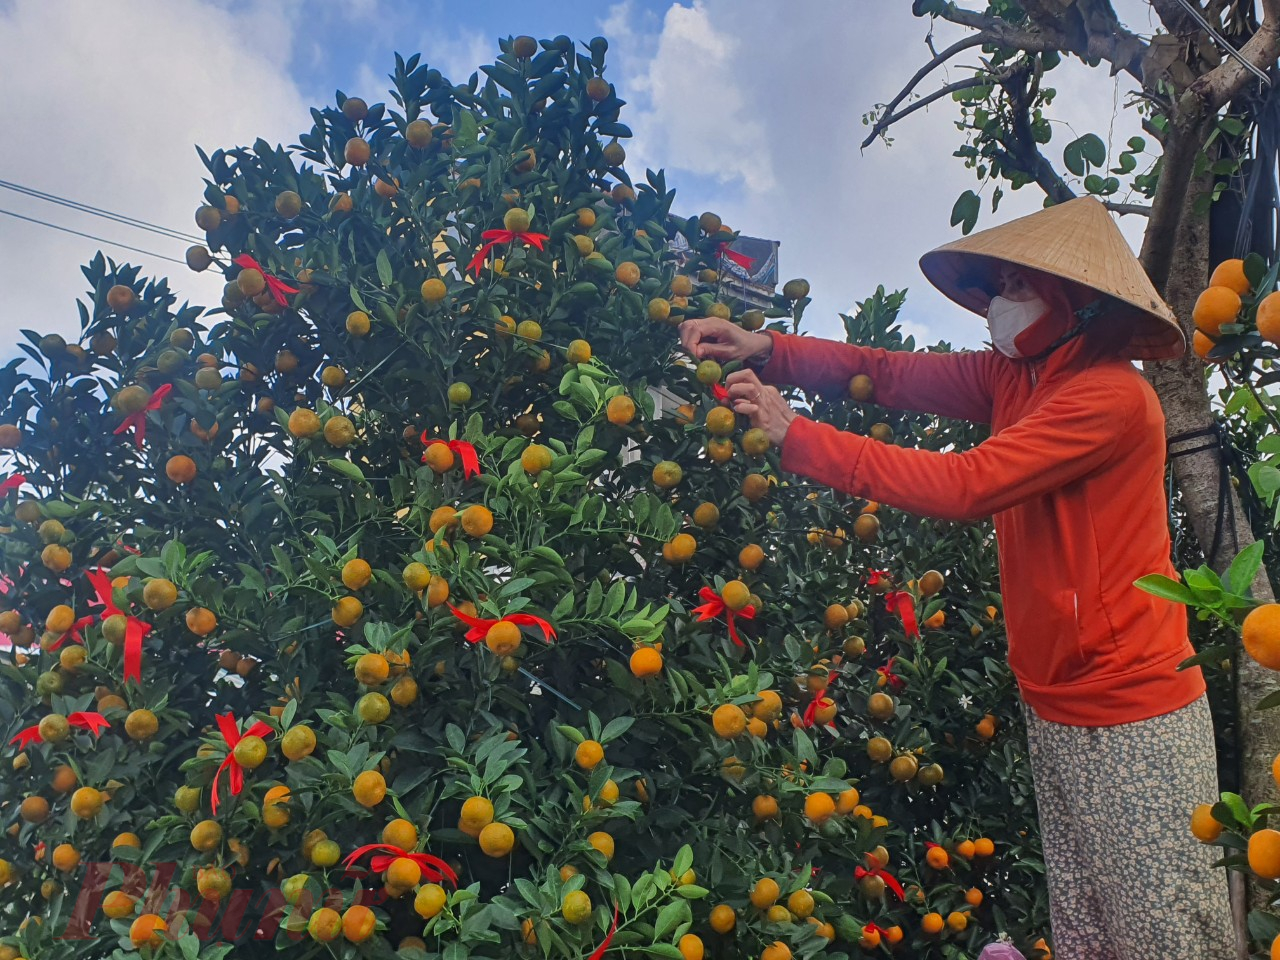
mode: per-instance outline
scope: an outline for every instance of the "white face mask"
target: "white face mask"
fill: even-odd
[[[987,313],[987,319],[993,347],[1011,359],[1022,356],[1015,345],[1017,336],[1041,318],[1048,311],[1048,305],[1039,297],[1024,301],[1016,301],[997,296],[991,299]]]

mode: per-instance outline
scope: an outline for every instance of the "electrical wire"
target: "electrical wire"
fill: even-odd
[[[171,262],[185,265],[185,261],[150,251],[113,241],[35,218],[23,215],[0,207],[0,213],[25,221],[92,240],[112,246]]]
[[[1176,0],[1198,24],[1234,59],[1266,86],[1272,86],[1272,79],[1257,66],[1244,57],[1225,37],[1214,28],[1197,8],[1188,0]]]
[[[0,180],[0,188],[7,189],[29,197],[64,206],[81,212],[111,220],[125,225],[159,234],[168,238],[203,244],[205,239],[197,236],[103,209],[5,180]]]

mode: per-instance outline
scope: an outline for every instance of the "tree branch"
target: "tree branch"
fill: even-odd
[[[1233,57],[1227,55],[1219,65],[1193,82],[1189,92],[1203,100],[1208,111],[1215,112],[1232,99],[1254,75],[1246,66]],[[1239,50],[1241,57],[1260,70],[1265,72],[1271,69],[1280,57],[1280,0],[1263,0],[1264,20],[1256,32]]]
[[[1030,108],[1035,95],[1031,85],[1030,71],[1024,69],[1010,74],[1000,81],[1012,108],[1011,141],[1003,141],[1010,151],[1001,157],[1002,161],[1031,175],[1051,199],[1057,204],[1075,198],[1075,193],[1064,181],[1041,151],[1031,127]]]
[[[939,16],[955,24],[969,27],[986,34],[990,42],[1031,52],[1058,49],[1065,38],[1061,36],[1046,36],[1037,31],[1028,30],[997,17],[949,4]]]
[[[1194,97],[1185,94],[1181,101],[1188,104],[1188,109],[1180,110],[1169,126],[1161,160],[1160,178],[1151,209],[1150,218],[1144,236],[1140,258],[1156,290],[1163,291],[1168,281],[1176,245],[1169,239],[1176,235],[1182,216],[1187,186],[1191,181],[1195,160],[1205,141],[1214,114],[1205,115],[1190,105],[1199,105]]]
[[[973,77],[946,85],[915,101],[899,112],[895,114],[888,111],[874,124],[872,130],[860,145],[864,149],[872,143],[874,139],[895,122],[941,98],[957,91],[986,85],[992,82],[992,78],[984,75]]]
[[[1122,24],[1110,0],[1076,0],[1071,4],[1063,4],[1054,0],[1025,0],[1023,6],[1034,24],[1056,24],[1067,36],[1066,49],[1087,60],[1104,60],[1112,65],[1111,74],[1124,72],[1142,82],[1142,63],[1147,50],[1147,44]]]
[[[1152,6],[1155,10],[1161,22],[1168,32],[1176,36],[1186,36],[1197,32],[1201,29],[1194,19],[1177,0],[1150,0]]]
[[[1123,71],[1139,82],[1143,80],[1143,63],[1148,47],[1147,43],[1123,25],[1114,9],[1111,0],[1095,0],[1087,4],[1078,4],[1077,8],[1081,13],[1086,34],[1086,51],[1091,56],[1103,59],[1112,64],[1111,76]]]
[[[918,70],[903,88],[885,108],[885,115],[892,114],[897,107],[914,89],[925,76],[963,50],[986,43],[988,39],[981,34],[976,34],[961,39],[944,50],[940,53],[936,52],[931,60]]]
[[[1161,130],[1152,122],[1150,118],[1144,117],[1141,122],[1142,129],[1157,141],[1163,145],[1166,136],[1166,132]]]
[[[1085,59],[1102,59],[1112,64],[1113,73],[1123,71],[1142,82],[1142,61],[1148,45],[1122,25],[1109,0],[1076,0],[1078,21],[1070,33],[1060,28],[1065,16],[1060,2],[1050,6],[1036,0],[1027,0],[1023,3],[1032,24],[1030,29],[993,16],[949,4],[940,15],[950,22],[982,31],[994,42],[1029,52],[1063,50]]]
[[[1108,201],[1104,201],[1104,204],[1108,210],[1123,215],[1130,214],[1149,217],[1151,214],[1151,207],[1146,205]]]

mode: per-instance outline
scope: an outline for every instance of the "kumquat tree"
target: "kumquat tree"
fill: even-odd
[[[224,299],[214,310],[180,303],[169,282],[99,257],[88,266],[78,342],[23,330],[27,360],[0,371],[0,442],[8,459],[0,509],[0,629],[11,639],[0,663],[0,959],[269,956],[540,957],[969,957],[1001,935],[1042,960],[1048,924],[1030,775],[1005,648],[990,527],[929,522],[787,479],[769,442],[722,403],[725,369],[683,361],[675,327],[685,316],[718,315],[751,328],[800,329],[809,284],[791,279],[764,310],[728,297],[722,275],[736,235],[712,213],[683,218],[662,173],[628,171],[619,93],[605,76],[606,41],[512,37],[471,82],[455,86],[418,56],[396,60],[391,104],[338,95],[289,149],[262,143],[203,154],[208,173],[189,267],[226,273]],[[844,396],[796,397],[826,420],[893,443],[941,450],[978,441],[975,427],[877,408],[873,381],[856,376]],[[910,351],[895,321],[904,296],[878,290],[844,320],[850,341]]]
[[[1280,670],[1280,604],[1256,598],[1252,588],[1259,571],[1274,550],[1280,523],[1280,401],[1272,388],[1278,379],[1273,368],[1280,355],[1280,265],[1269,264],[1257,254],[1218,263],[1193,309],[1195,350],[1220,377],[1219,402],[1234,440],[1247,456],[1248,491],[1260,521],[1260,538],[1237,554],[1227,570],[1219,576],[1208,564],[1185,570],[1179,582],[1157,574],[1140,580],[1138,585],[1152,593],[1190,606],[1200,620],[1215,626],[1218,642],[1205,646],[1195,659],[1207,667],[1229,667],[1233,656],[1244,655],[1268,670]],[[1248,934],[1274,959],[1280,955],[1280,829],[1280,806],[1269,802],[1250,804],[1240,794],[1228,791],[1195,807],[1189,826],[1199,841],[1223,847],[1222,866],[1246,876],[1253,883],[1255,908],[1248,916]],[[1280,706],[1279,687],[1252,707],[1263,712]],[[1270,767],[1274,781],[1280,787],[1280,759],[1278,755]]]

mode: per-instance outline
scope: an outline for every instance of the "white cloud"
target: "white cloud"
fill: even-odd
[[[910,291],[902,319],[919,341],[946,340],[973,347],[985,340],[985,322],[950,303],[928,285],[916,266],[920,254],[959,235],[948,223],[955,198],[978,181],[951,153],[962,143],[954,104],[947,98],[894,126],[892,147],[878,142],[862,152],[863,113],[891,98],[930,55],[923,41],[930,24],[912,16],[906,4],[779,5],[769,0],[696,0],[668,7],[656,37],[634,32],[614,37],[624,78],[615,80],[623,97],[636,103],[624,116],[637,138],[628,148],[633,175],[645,166],[666,168],[681,211],[717,210],[735,229],[780,240],[783,277],[804,276],[811,280],[814,301],[806,315],[806,326],[817,334],[840,335],[838,312],[848,312],[879,285]],[[1070,63],[1050,76],[1061,91],[1053,112],[1081,133],[1092,129],[1107,139],[1115,87],[1105,72]],[[984,209],[981,227],[1041,209],[1044,194],[1036,187],[1007,193],[996,218]],[[968,55],[921,85],[922,92],[965,75],[961,66],[976,61]],[[1121,109],[1112,140],[1122,146],[1138,123]],[[935,25],[935,44],[940,48],[964,32],[941,23]],[[1051,157],[1070,139],[1065,127],[1056,131]],[[1140,237],[1141,223],[1127,217],[1126,233]],[[623,3],[607,19],[626,18]]]
[[[645,131],[640,157],[679,157],[678,166],[713,176],[724,182],[741,180],[749,192],[759,195],[775,187],[772,157],[759,148],[766,135],[766,126],[748,99],[750,91],[738,83],[738,67],[750,53],[741,39],[725,28],[714,26],[708,5],[698,0],[690,8],[675,4],[667,10],[655,53],[645,72],[629,77],[623,98],[635,93],[644,98],[646,109],[630,119]],[[628,11],[614,9],[614,18]]]
[[[493,63],[498,51],[494,39],[479,30],[467,30],[463,29],[452,36],[434,36],[419,45],[419,49],[429,52],[426,59],[455,85],[463,83],[483,64]]]
[[[5,96],[0,99],[0,127],[23,132],[26,148],[6,150],[4,179],[197,235],[192,213],[202,200],[204,169],[193,147],[198,143],[207,150],[252,142],[257,136],[289,144],[307,119],[306,105],[284,70],[292,50],[291,5],[258,0],[232,11],[206,0],[175,4],[157,0],[133,0],[125,16],[117,6],[84,0],[19,0],[0,9],[0,63],[5,64]],[[170,276],[178,297],[216,306],[222,284],[214,273],[193,274],[185,267],[0,217],[0,285],[8,292],[0,319],[0,338],[12,345],[22,327],[77,338],[80,328],[74,298],[87,288],[78,268],[101,248],[110,256],[142,265],[145,274]],[[185,244],[0,191],[0,207],[181,259]]]
[[[616,3],[599,22],[600,33],[607,38],[623,36],[633,30],[636,14],[634,8],[633,0],[623,0],[623,2]]]

